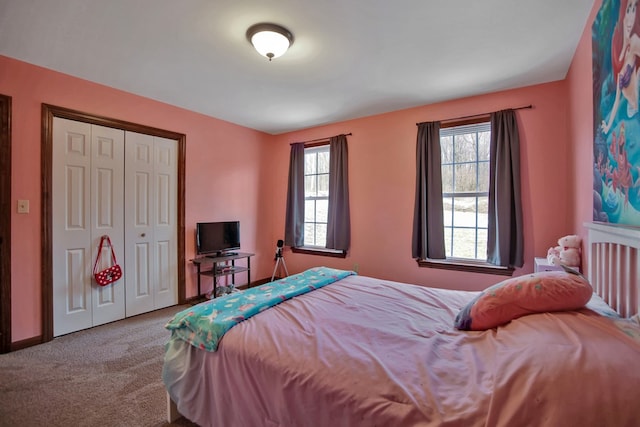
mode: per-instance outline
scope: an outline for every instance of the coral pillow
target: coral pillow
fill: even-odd
[[[573,310],[583,307],[590,299],[593,293],[592,287],[586,279],[580,273],[565,271],[548,271],[507,279],[486,289],[462,309],[455,319],[455,328],[463,330],[484,330],[505,324],[514,319],[533,313]]]

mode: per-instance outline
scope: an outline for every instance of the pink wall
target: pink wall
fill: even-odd
[[[586,238],[586,232],[583,223],[592,221],[593,217],[593,144],[594,140],[593,129],[593,89],[591,26],[598,11],[602,4],[602,0],[596,0],[572,62],[567,78],[569,86],[569,103],[570,107],[569,128],[572,149],[570,153],[571,165],[571,171],[569,175],[572,179],[573,197],[572,226],[573,232]]]
[[[12,342],[24,340],[41,334],[41,305],[40,255],[41,205],[40,160],[41,104],[45,103],[186,134],[186,194],[185,231],[187,296],[195,295],[195,273],[188,260],[194,256],[194,223],[200,220],[214,220],[237,219],[242,222],[242,249],[256,251],[257,255],[252,261],[255,268],[254,277],[261,278],[271,276],[271,255],[256,249],[261,246],[259,217],[262,203],[269,202],[264,197],[260,187],[262,161],[269,135],[206,116],[18,61],[0,55],[0,93],[12,96],[12,200],[25,199],[30,200],[30,214],[17,214],[15,209],[11,211],[12,231]]]
[[[267,155],[273,170],[268,182],[273,202],[269,219],[272,224],[271,240],[283,237],[289,143],[353,132],[348,138],[349,148],[350,199],[352,230],[352,247],[346,259],[329,258],[284,252],[290,272],[297,272],[317,264],[351,269],[358,265],[360,274],[439,287],[479,290],[504,278],[500,276],[420,268],[411,257],[411,244],[415,183],[415,163],[416,123],[429,120],[441,120],[533,104],[533,109],[520,110],[517,114],[521,137],[522,179],[526,263],[517,275],[533,271],[533,256],[546,256],[547,250],[560,236],[571,233],[570,200],[566,196],[573,191],[565,172],[569,167],[570,144],[567,123],[567,86],[563,81],[415,108],[323,126],[276,136]]]

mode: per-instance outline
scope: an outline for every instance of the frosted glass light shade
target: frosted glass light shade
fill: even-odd
[[[293,37],[291,33],[284,28],[274,24],[256,24],[248,29],[247,33],[247,37],[254,47],[261,55],[271,59],[276,58],[284,54],[293,42]]]

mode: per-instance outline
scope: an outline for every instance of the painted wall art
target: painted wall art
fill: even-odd
[[[639,0],[604,0],[592,26],[594,121],[594,194],[593,221],[624,225],[640,226],[640,116],[639,110],[640,66],[640,21]]]

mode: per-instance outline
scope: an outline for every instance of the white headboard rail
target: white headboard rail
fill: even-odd
[[[584,223],[588,231],[588,276],[595,292],[622,316],[628,317],[637,313],[640,305],[640,229],[636,228],[617,226],[599,223]]]

